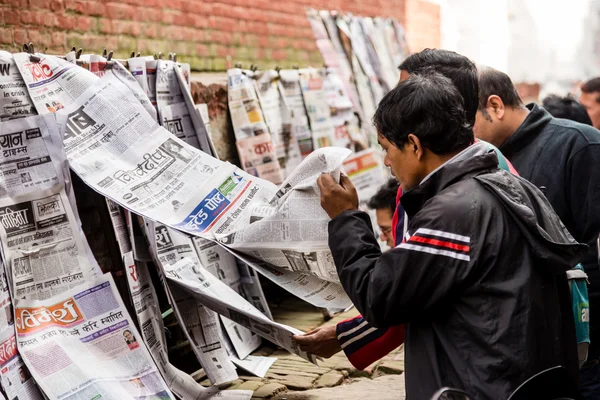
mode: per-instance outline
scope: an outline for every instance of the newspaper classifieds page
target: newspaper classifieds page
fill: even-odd
[[[14,298],[46,299],[91,279],[93,275],[80,234],[79,227],[61,184],[52,188],[17,197],[0,199],[0,234],[4,254],[7,258],[6,266],[11,273],[13,284],[13,294]]]
[[[42,301],[28,300],[17,300],[15,305],[17,344],[20,353],[36,381],[49,397],[55,399],[88,399],[93,398],[134,399],[141,398],[174,399],[155,366],[149,353],[122,302],[111,276],[107,274],[103,277],[89,280],[84,287],[80,287]]]
[[[311,354],[301,351],[292,339],[292,335],[300,334],[300,330],[271,321],[259,311],[234,291],[191,260],[187,258],[165,267],[165,277],[185,290],[207,307],[249,329],[268,340],[305,359],[314,363],[316,358]]]
[[[6,121],[12,119],[36,115],[37,113],[22,77],[14,61],[12,54],[4,51],[0,51],[0,121]]]
[[[5,392],[10,400],[16,399],[29,400],[42,400],[43,397],[34,379],[32,379],[31,374],[18,353],[17,349],[13,309],[10,295],[3,265],[0,265],[0,364],[0,381]],[[0,399],[5,399],[1,395]]]
[[[36,55],[41,61],[31,61],[29,53],[16,53],[13,57],[27,87],[30,96],[39,114],[53,113],[62,109],[71,103],[98,79],[94,74],[67,61],[60,58],[37,53]]]
[[[197,251],[190,237],[160,224],[149,224],[154,227],[155,237],[155,246],[158,261],[162,267],[173,264],[182,259],[187,258],[191,260],[197,265],[202,265]],[[248,329],[222,317],[227,333],[234,345],[238,357],[243,359],[253,351],[260,346],[260,338]],[[214,269],[219,279],[229,286],[237,286],[241,283],[237,271],[237,265],[229,266],[220,260],[220,254],[206,249],[202,257],[205,259],[210,258],[212,261],[211,265]],[[180,299],[187,302],[194,301],[187,296],[177,287],[170,287],[171,292],[173,293],[176,300]],[[186,317],[185,311],[182,311],[182,316]]]
[[[298,144],[301,155],[304,158],[313,151],[312,133],[310,129],[308,117],[305,108],[300,85],[300,76],[298,70],[281,70],[279,74],[280,78],[278,84],[282,99],[285,104],[290,115],[292,128],[291,129],[292,135]]]
[[[215,394],[214,389],[205,389],[188,374],[176,368],[169,362],[162,318],[158,305],[158,299],[152,284],[146,263],[136,263],[133,258],[133,253],[130,252],[124,255],[124,264],[126,268],[128,282],[143,339],[162,376],[170,389],[175,395],[182,399],[201,400],[213,398]],[[253,393],[249,391],[239,391],[234,398],[239,399],[245,398],[249,399]],[[246,395],[246,397],[240,397],[240,393]]]

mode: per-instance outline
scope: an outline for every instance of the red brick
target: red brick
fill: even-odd
[[[39,8],[50,9],[51,4],[52,0],[29,0],[29,3],[32,8]]]
[[[136,8],[130,5],[125,4],[113,3],[107,3],[106,6],[106,15],[108,18],[115,19],[132,20],[135,13]]]
[[[5,44],[13,44],[13,36],[12,29],[10,28],[1,28],[0,26],[0,43]]]
[[[203,44],[196,44],[195,55],[202,57],[210,56],[209,55],[210,53],[209,48],[207,45]]]
[[[17,27],[20,23],[20,17],[19,13],[15,10],[8,9],[4,9],[3,12],[3,20],[5,24],[12,25],[17,25]]]
[[[17,28],[13,29],[14,39],[14,40],[18,47],[21,47],[24,43],[28,42],[28,38],[27,31],[24,29]]]
[[[65,47],[66,43],[66,33],[64,32],[53,32],[52,35],[51,40],[51,44],[52,46],[61,47]]]

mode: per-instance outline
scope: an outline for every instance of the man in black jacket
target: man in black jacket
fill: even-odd
[[[581,390],[587,399],[600,399],[600,311],[593,311],[600,308],[600,270],[598,266],[598,253],[596,245],[600,231],[600,131],[590,126],[563,119],[555,119],[548,112],[534,104],[525,106],[519,97],[509,77],[505,74],[490,68],[479,68],[480,105],[474,130],[476,136],[495,145],[509,158],[520,175],[542,189],[557,214],[576,240],[589,245],[589,250],[581,263],[589,277],[590,335],[591,340],[587,363],[581,368]]]
[[[481,143],[470,146],[474,137],[466,120],[462,97],[449,79],[435,73],[413,76],[401,83],[382,100],[374,117],[382,147],[386,150],[385,164],[391,168],[405,190],[401,203],[411,220],[403,243],[382,255],[366,213],[359,211],[356,191],[346,176],[337,184],[329,174],[319,178],[323,207],[332,219],[329,225],[329,243],[343,287],[366,320],[378,328],[406,323],[406,387],[408,400],[428,399],[439,387],[450,386],[465,390],[475,399],[505,399],[525,380],[541,370],[563,364],[573,373],[577,373],[575,341],[564,340],[562,333],[563,311],[572,319],[572,311],[560,305],[560,299],[568,296],[565,272],[577,263],[586,250],[571,237],[539,190],[528,182],[498,169],[498,157]]]

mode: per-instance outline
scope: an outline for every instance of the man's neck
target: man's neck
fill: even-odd
[[[506,113],[503,129],[499,138],[501,142],[495,146],[499,147],[505,143],[519,128],[523,123],[527,117],[530,111],[524,106],[514,108],[507,108]]]
[[[421,183],[434,172],[451,159],[461,152],[462,150],[450,154],[442,155],[438,155],[431,152],[428,155],[427,166],[421,179]]]

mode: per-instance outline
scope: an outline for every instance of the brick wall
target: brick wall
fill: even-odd
[[[263,68],[276,65],[284,66],[313,64],[320,65],[322,60],[316,48],[311,30],[305,16],[305,8],[335,9],[366,16],[394,16],[407,27],[411,49],[418,50],[424,47],[438,47],[440,43],[440,19],[439,6],[423,0],[235,0],[130,0],[118,1],[96,0],[1,0],[0,49],[18,51],[25,42],[33,42],[37,50],[55,54],[62,53],[74,46],[98,54],[105,48],[114,50],[117,57],[127,57],[133,50],[144,54],[176,52],[182,60],[191,63],[194,70],[226,70],[228,55],[234,62],[257,63]]]

